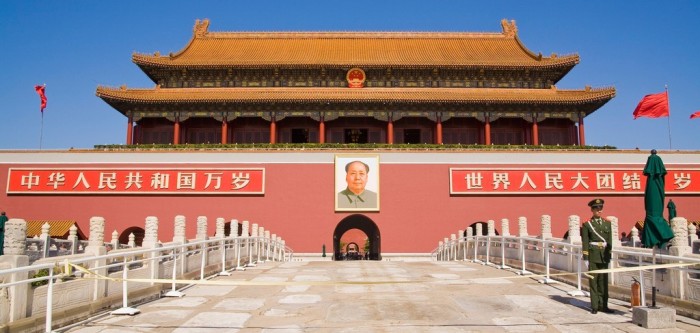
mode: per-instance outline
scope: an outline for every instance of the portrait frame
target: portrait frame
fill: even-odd
[[[334,176],[334,193],[335,211],[379,211],[380,205],[380,171],[379,154],[336,154],[334,165],[335,169]],[[370,201],[369,206],[357,207],[351,201],[351,199],[341,193],[348,189],[347,174],[345,169],[346,165],[356,161],[366,164],[370,171],[367,174],[367,181],[364,188],[367,192],[369,198],[374,199],[374,194],[376,194],[376,205]]]

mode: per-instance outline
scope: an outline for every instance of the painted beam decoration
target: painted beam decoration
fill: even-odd
[[[588,169],[583,168],[571,169],[564,168],[558,169],[534,168],[450,168],[450,195],[494,195],[505,194],[509,195],[552,194],[560,194],[564,195],[577,194],[607,193],[612,194],[643,194],[646,182],[646,178],[640,169],[626,169],[610,168]],[[667,169],[665,185],[666,195],[691,194],[700,194],[700,169]]]
[[[23,168],[10,168],[8,172],[7,193],[24,195],[33,194],[68,194],[127,195],[131,194],[144,195],[154,194],[211,195],[257,195],[265,193],[265,168],[200,168],[196,169],[182,168]]]

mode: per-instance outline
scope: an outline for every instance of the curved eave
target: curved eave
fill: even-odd
[[[98,87],[96,94],[111,105],[122,104],[152,104],[210,104],[225,103],[230,104],[289,103],[381,103],[445,103],[468,104],[513,104],[564,105],[603,104],[615,96],[615,88],[606,88],[579,90],[477,88],[363,88],[359,89],[341,88],[212,88],[130,89]]]

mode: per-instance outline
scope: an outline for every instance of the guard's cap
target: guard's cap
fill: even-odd
[[[588,204],[588,206],[592,208],[603,208],[604,202],[604,200],[599,198],[591,200]]]

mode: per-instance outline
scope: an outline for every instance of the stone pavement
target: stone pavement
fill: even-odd
[[[300,261],[282,263],[269,262],[226,276],[215,277],[213,281],[254,281],[261,285],[196,285],[184,290],[185,296],[181,298],[165,298],[137,306],[141,313],[133,316],[105,315],[58,331],[85,333],[90,332],[399,332],[645,332],[700,332],[700,322],[679,316],[674,330],[648,330],[631,323],[632,314],[626,303],[612,300],[610,305],[616,314],[590,314],[587,297],[573,298],[566,294],[573,287],[562,284],[543,285],[531,278],[519,278],[512,272],[465,262],[401,261]],[[369,282],[390,280],[402,283],[384,284],[337,284],[332,282],[341,281]],[[279,282],[299,282],[284,286]]]

